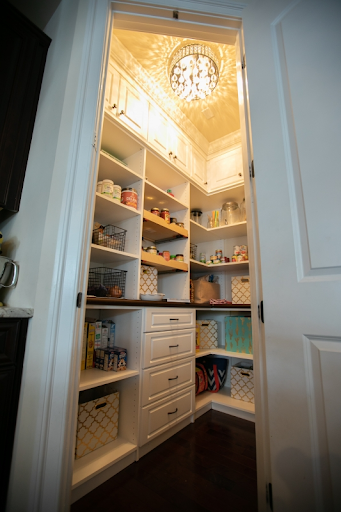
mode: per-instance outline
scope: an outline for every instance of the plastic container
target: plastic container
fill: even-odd
[[[137,209],[137,205],[138,197],[137,190],[133,188],[123,188],[121,194],[121,203],[127,206],[133,207],[133,208]]]
[[[121,186],[114,184],[113,189],[113,200],[120,203],[121,201]]]
[[[112,198],[113,194],[113,191],[114,183],[112,180],[106,179],[102,181],[102,188],[101,193],[104,195],[111,196]]]
[[[103,181],[98,181],[97,184],[96,192],[98,193],[102,193],[102,185]]]

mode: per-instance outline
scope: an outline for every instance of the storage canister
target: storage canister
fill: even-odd
[[[113,189],[114,183],[112,180],[106,179],[102,181],[102,189],[101,193],[112,197],[113,195]]]
[[[151,247],[147,247],[146,251],[149,253],[157,255],[157,248],[154,246],[149,246]]]
[[[114,184],[113,189],[113,200],[116,202],[121,202],[121,186]]]
[[[164,219],[167,223],[170,223],[170,218],[169,209],[165,208],[161,210],[160,217]]]
[[[137,190],[133,188],[124,188],[123,190],[122,188],[121,199],[121,203],[134,208],[137,209],[137,201],[138,197]]]

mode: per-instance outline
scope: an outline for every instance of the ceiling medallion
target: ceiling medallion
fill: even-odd
[[[180,99],[185,99],[189,102],[192,100],[203,99],[212,93],[218,82],[219,75],[217,59],[210,47],[200,44],[191,44],[183,47],[175,52],[171,59],[169,68],[170,70],[170,81],[173,91],[178,95]]]

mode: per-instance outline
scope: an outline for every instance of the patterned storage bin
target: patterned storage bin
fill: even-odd
[[[254,379],[253,368],[252,364],[248,365],[248,364],[244,362],[240,362],[231,367],[231,397],[235,399],[240,400],[251,403],[254,403]]]
[[[232,304],[251,304],[250,284],[250,280],[249,276],[241,276],[237,277],[233,277],[231,281],[232,291]]]
[[[152,294],[157,293],[158,277],[158,272],[156,268],[144,265],[141,265],[140,274],[140,293],[147,294]]]
[[[118,391],[99,397],[96,396],[108,390],[107,389],[101,390],[101,388],[107,388],[110,386],[104,386],[88,390],[80,393],[80,400],[78,412],[78,418],[76,440],[76,450],[75,457],[78,459],[116,439],[118,434],[119,398],[119,393]],[[94,399],[87,401],[89,397]]]
[[[251,354],[253,353],[252,338],[252,328],[251,317],[241,316],[225,316],[225,350],[233,352]]]
[[[199,349],[205,349],[216,348],[218,345],[218,328],[217,321],[213,320],[202,320],[196,322],[196,325],[199,330]]]

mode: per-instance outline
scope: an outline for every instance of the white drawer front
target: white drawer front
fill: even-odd
[[[177,363],[172,363],[148,369],[143,371],[142,394],[142,405],[145,406],[181,389],[194,384],[195,382],[195,359],[193,356],[192,358],[183,360]]]
[[[142,411],[140,446],[145,444],[188,416],[194,413],[195,403],[195,394],[194,385],[184,391],[182,391],[173,395],[166,401],[164,400],[143,408]]]
[[[153,366],[170,362],[174,360],[195,355],[195,329],[185,329],[174,332],[170,331],[155,333],[147,333],[144,335],[143,358],[143,368],[148,368]]]
[[[146,308],[145,325],[145,332],[151,332],[176,329],[191,328],[195,327],[196,323],[196,313],[195,309],[182,309],[182,310],[174,308],[157,308],[159,309]]]

